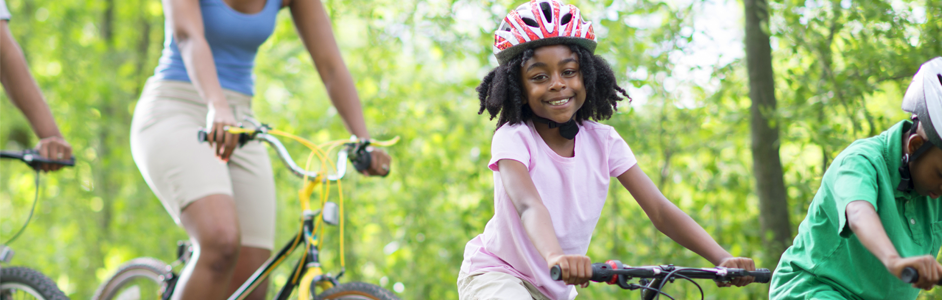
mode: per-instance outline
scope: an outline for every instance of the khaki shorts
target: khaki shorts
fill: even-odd
[[[490,272],[469,274],[461,270],[457,280],[459,300],[517,300],[522,299],[545,300],[552,300],[540,292],[533,284],[509,274],[497,272]]]
[[[274,244],[276,204],[274,181],[269,158],[265,146],[258,142],[250,142],[234,151],[227,164],[214,157],[214,149],[197,140],[197,130],[206,126],[207,105],[191,83],[150,78],[147,82],[134,111],[130,137],[132,155],[145,180],[174,220],[179,226],[181,211],[194,201],[210,195],[221,194],[232,196],[237,210],[242,245],[272,250]],[[252,116],[251,96],[225,89],[225,95],[237,120],[241,122],[245,116]]]

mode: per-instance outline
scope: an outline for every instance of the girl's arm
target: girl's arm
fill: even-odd
[[[332,102],[343,120],[347,130],[361,139],[370,139],[365,122],[361,105],[352,77],[343,60],[332,31],[330,20],[320,0],[291,0],[288,5],[300,37],[310,54]],[[378,150],[373,152],[371,167],[367,172],[372,175],[383,175],[388,173],[388,166],[390,158],[385,152]]]
[[[235,126],[237,122],[229,106],[217,76],[217,72],[211,51],[205,37],[200,5],[198,0],[163,0],[165,15],[170,24],[173,36],[181,53],[188,75],[201,97],[207,101],[209,112],[207,116],[207,126],[210,130],[209,139],[210,145],[215,144],[217,157],[227,161],[237,145],[237,136],[222,129],[226,126]]]
[[[63,138],[56,124],[50,109],[44,99],[41,91],[29,70],[24,56],[18,44],[10,32],[7,20],[0,20],[0,80],[7,94],[13,103],[26,117],[35,133],[40,139],[38,147],[41,156],[48,159],[67,159],[71,157],[71,147]],[[57,170],[62,166],[58,165],[45,165],[41,167],[44,171]]]
[[[645,173],[637,165],[632,167],[617,178],[636,200],[657,229],[678,243],[705,258],[715,265],[733,268],[743,268],[749,270],[755,270],[753,260],[746,258],[735,258],[725,250],[697,223],[688,215],[667,199]],[[740,286],[753,282],[753,277],[734,279],[733,284]]]
[[[530,239],[539,252],[548,263],[547,272],[553,265],[559,265],[562,270],[562,279],[568,284],[585,284],[591,276],[591,262],[587,256],[579,255],[568,255],[564,254],[559,243],[548,211],[544,205],[525,165],[519,161],[504,159],[498,161],[499,173],[505,189],[513,204]]]

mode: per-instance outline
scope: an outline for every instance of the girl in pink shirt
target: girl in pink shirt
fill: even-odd
[[[572,285],[587,285],[591,274],[591,261],[585,254],[606,199],[610,177],[616,177],[633,196],[657,228],[672,239],[718,266],[755,270],[752,259],[733,257],[721,247],[694,221],[665,197],[639,167],[629,146],[612,127],[594,122],[611,117],[619,101],[629,96],[617,84],[612,70],[602,58],[593,54],[596,44],[591,23],[583,20],[578,8],[552,0],[532,0],[509,13],[496,31],[494,50],[500,65],[488,74],[477,89],[481,103],[480,113],[487,112],[499,121],[492,142],[492,157],[488,166],[494,173],[495,213],[482,233],[467,243],[458,280],[459,299],[573,299],[577,294]],[[548,270],[555,265],[561,266],[563,281],[551,281]],[[740,286],[751,283],[752,277],[736,279],[733,284]]]

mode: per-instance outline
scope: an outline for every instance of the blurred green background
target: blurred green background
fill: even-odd
[[[401,143],[388,149],[394,158],[390,177],[379,179],[354,175],[345,181],[347,280],[363,280],[394,290],[404,299],[457,299],[456,279],[466,242],[482,231],[493,210],[493,175],[486,167],[495,122],[477,113],[479,106],[474,88],[496,63],[491,51],[492,31],[508,10],[523,1],[412,0],[326,0],[327,7],[346,62],[355,79],[374,138],[402,137]],[[161,3],[155,0],[9,0],[10,24],[68,142],[73,145],[77,166],[43,176],[38,210],[23,237],[11,245],[17,252],[12,265],[30,266],[47,274],[73,299],[86,299],[121,262],[143,255],[173,261],[176,241],[186,238],[147,187],[131,158],[128,137],[131,115],[145,80],[152,74],[162,48],[164,22]],[[615,117],[603,123],[615,126],[639,158],[639,165],[669,198],[701,224],[731,254],[755,258],[759,267],[773,268],[777,258],[763,253],[750,145],[748,78],[745,64],[743,3],[735,0],[607,1],[573,1],[595,25],[599,40],[598,53],[607,59],[635,101],[622,103]],[[907,116],[899,109],[903,92],[921,62],[942,54],[942,3],[935,0],[772,0],[768,8],[778,110],[771,116],[781,131],[781,152],[792,232],[796,232],[828,163],[851,141],[879,133]],[[321,141],[348,137],[293,26],[286,9],[279,15],[276,33],[261,47],[256,63],[256,94],[253,106],[260,119],[284,130]],[[632,265],[666,264],[709,267],[709,263],[656,231],[630,195],[614,180],[607,205],[599,222],[588,255],[595,261],[618,259]],[[34,194],[33,175],[21,162],[0,161],[0,237],[5,240],[24,223]],[[300,208],[294,195],[299,183],[279,164],[274,168],[279,189],[277,245],[296,231]],[[3,94],[0,104],[0,149],[31,148],[37,141],[28,124]],[[703,281],[707,299],[759,299],[767,296],[768,285],[721,289]],[[635,298],[637,293],[597,284],[580,290],[580,299]],[[338,229],[329,228],[322,256],[327,270],[336,273]],[[697,289],[689,284],[674,284],[666,291],[681,299],[696,299]],[[298,158],[307,153],[298,145],[289,146]],[[275,283],[285,281],[284,269],[274,276]],[[942,296],[936,292],[921,295],[924,300]]]

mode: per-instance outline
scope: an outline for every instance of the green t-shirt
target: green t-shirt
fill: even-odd
[[[920,291],[891,274],[879,260],[863,246],[851,230],[846,220],[845,209],[850,202],[858,200],[868,201],[875,207],[888,236],[901,257],[937,255],[942,241],[942,207],[939,200],[916,194],[899,192],[896,188],[900,181],[898,169],[902,155],[902,136],[913,123],[904,120],[877,136],[856,141],[839,154],[825,172],[821,185],[810,206],[806,217],[801,223],[793,244],[783,254],[772,280],[770,294],[771,299],[915,299]]]

